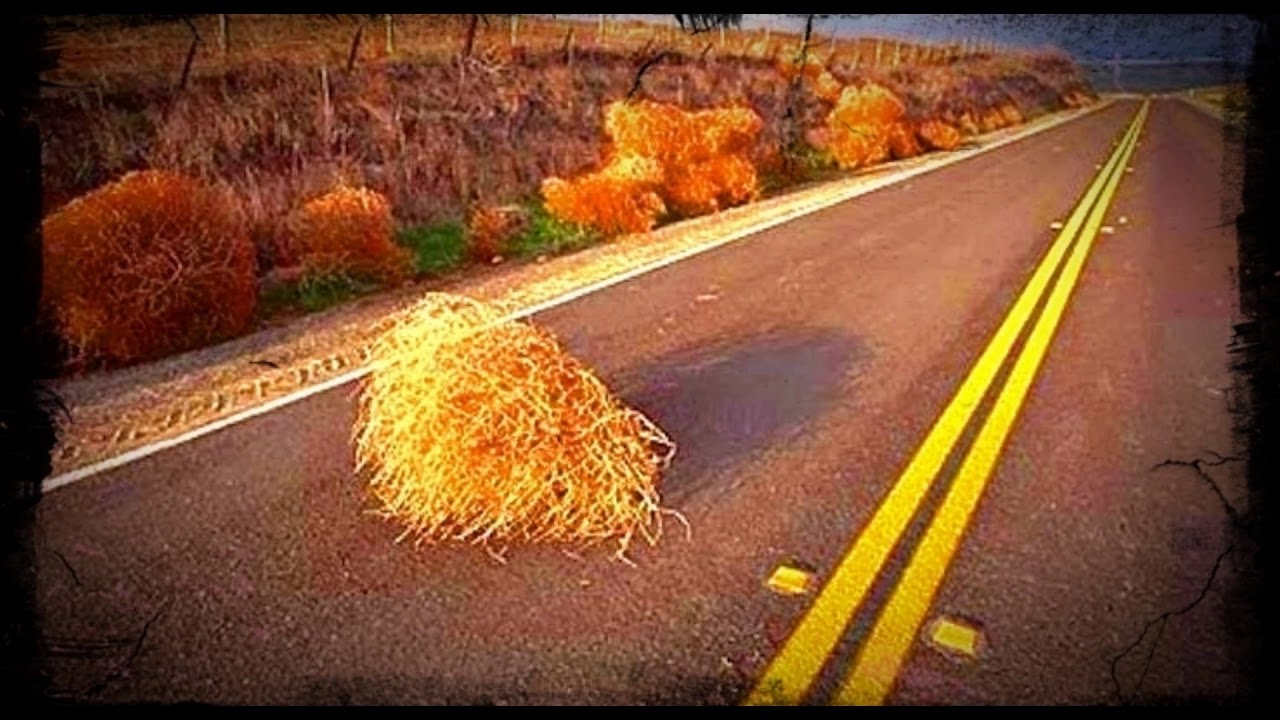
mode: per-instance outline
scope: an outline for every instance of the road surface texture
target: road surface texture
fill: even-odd
[[[881,503],[1058,234],[1050,225],[1068,219],[1142,105],[1127,99],[1075,122],[792,222],[536,315],[627,400],[654,418],[681,447],[663,485],[664,503],[686,515],[692,532],[669,518],[658,546],[633,545],[635,568],[609,559],[609,549],[575,556],[553,548],[512,547],[500,563],[478,548],[395,545],[398,528],[370,515],[349,447],[356,385],[339,388],[56,491],[39,507],[37,586],[51,685],[61,697],[113,702],[320,703],[741,703],[815,597],[776,594],[764,582],[783,560],[810,567],[820,588]],[[1236,312],[1234,219],[1238,194],[1220,124],[1176,100],[1155,100],[1116,191],[1100,233],[982,501],[925,619],[954,618],[981,630],[978,657],[955,659],[932,649],[921,630],[885,703],[1100,704],[1187,699],[1234,700],[1249,690],[1252,611],[1239,591],[1249,552],[1219,496],[1243,512],[1242,462],[1195,467],[1157,463],[1233,455],[1227,346]],[[897,554],[804,701],[828,702],[905,563]],[[921,536],[927,514],[907,528],[904,548]]]

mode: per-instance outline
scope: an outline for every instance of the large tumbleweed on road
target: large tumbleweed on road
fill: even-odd
[[[415,535],[420,542],[463,541],[502,547],[512,543],[546,541],[584,546],[616,538],[620,556],[637,533],[653,544],[660,534],[659,477],[676,448],[662,430],[641,413],[622,404],[587,366],[569,354],[549,331],[526,322],[507,319],[501,310],[463,297],[435,292],[404,313],[371,349],[372,370],[362,390],[354,437],[358,469],[365,473],[383,514],[406,525],[401,539]]]

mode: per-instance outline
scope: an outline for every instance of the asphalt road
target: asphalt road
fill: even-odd
[[[669,520],[659,545],[633,547],[634,567],[610,561],[608,549],[576,558],[553,548],[510,548],[504,565],[477,548],[394,545],[398,528],[370,515],[349,446],[354,386],[328,392],[47,495],[39,508],[37,578],[51,687],[63,696],[112,702],[325,703],[740,703],[814,597],[776,595],[763,583],[781,560],[811,565],[820,585],[875,511],[1055,237],[1051,222],[1065,220],[1139,108],[1127,100],[1066,125],[604,290],[537,315],[627,400],[653,417],[681,447],[662,489],[666,503],[688,517],[692,532]],[[1217,122],[1174,100],[1158,100],[1106,219],[1116,232],[1099,237],[982,502],[927,617],[957,617],[982,629],[979,657],[958,662],[916,641],[886,703],[1081,704],[1239,698],[1254,677],[1247,652],[1254,621],[1243,590],[1249,553],[1214,490],[1193,468],[1156,463],[1232,454],[1228,345],[1236,312],[1235,265],[1233,162]],[[808,702],[829,697],[901,568],[899,557],[850,628]],[[1244,510],[1240,462],[1206,468],[1227,501]],[[1220,555],[1233,542],[1202,601],[1149,630],[1138,648],[1124,654],[1152,620],[1196,601]]]

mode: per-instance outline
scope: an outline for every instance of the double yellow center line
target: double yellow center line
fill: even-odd
[[[880,704],[888,694],[936,594],[1054,334],[1135,145],[1150,104],[1145,100],[1107,163],[1089,187],[1005,319],[872,518],[839,563],[834,573],[745,700],[745,704],[798,704],[804,700],[935,481],[941,469],[990,388],[1066,255],[1071,254],[998,397],[964,460],[953,483],[833,699],[835,704]]]

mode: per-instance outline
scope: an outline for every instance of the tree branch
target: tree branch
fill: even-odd
[[[660,62],[668,56],[669,52],[665,50],[658,53],[644,62],[637,71],[634,78],[633,84],[626,97],[625,100],[630,101],[635,92],[640,88],[643,76],[649,69]]]
[[[184,17],[183,20],[191,31],[193,38],[185,60],[178,88],[179,91],[185,89],[187,83],[198,45],[201,41],[198,31],[189,18]]]
[[[359,46],[366,23],[365,19],[361,19],[354,35],[350,48],[346,69],[349,73],[353,68],[357,55]]]

